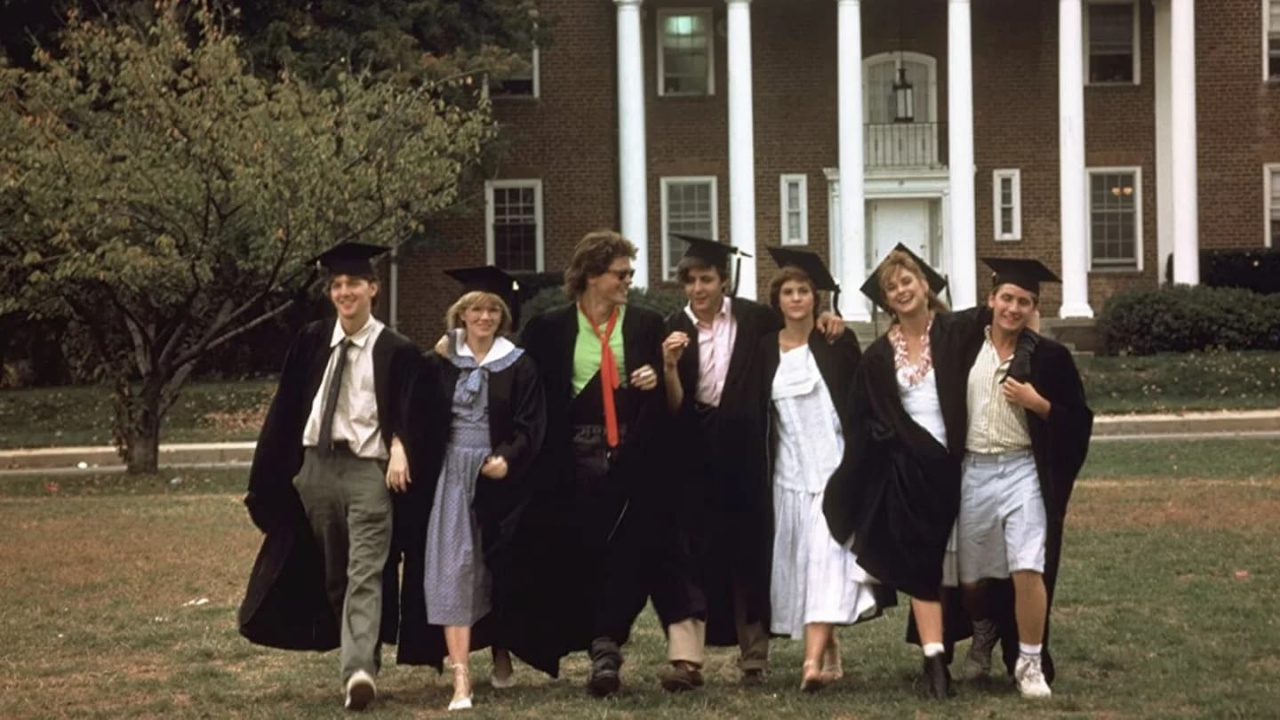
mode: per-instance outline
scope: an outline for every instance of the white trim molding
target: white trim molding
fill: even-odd
[[[485,182],[486,251],[486,262],[491,265],[496,264],[495,231],[496,210],[494,190],[499,189],[532,189],[534,193],[534,218],[536,225],[536,248],[534,272],[544,271],[544,238],[543,193],[542,179],[508,179],[506,180],[490,180]],[[529,271],[526,267],[517,271]]]
[[[1083,30],[1083,64],[1085,84],[1089,86],[1128,86],[1141,84],[1141,3],[1137,0],[1086,0],[1084,7]],[[1132,81],[1096,82],[1091,82],[1090,63],[1090,28],[1091,8],[1104,5],[1131,5],[1133,14],[1132,19],[1132,54],[1133,58],[1132,71]]]
[[[1020,169],[998,169],[993,171],[993,219],[994,239],[998,241],[1018,241],[1022,239],[1022,207]],[[1006,207],[1003,201],[1003,183],[1007,180],[1010,184],[1010,204],[1007,208],[1011,215],[1011,227],[1009,232],[1003,231],[1004,214]]]
[[[718,180],[716,176],[665,176],[660,178],[661,245],[662,273],[657,281],[668,281],[674,279],[676,264],[670,261],[669,203],[669,187],[677,185],[709,185],[711,231],[707,239],[719,241],[718,212]]]
[[[1264,166],[1264,243],[1266,247],[1278,247],[1274,240],[1279,233],[1273,231],[1273,224],[1280,223],[1280,163],[1269,163]]]
[[[1086,230],[1086,249],[1090,273],[1106,272],[1141,272],[1144,268],[1143,201],[1142,168],[1138,166],[1115,166],[1111,167],[1087,167],[1086,172],[1086,187],[1082,190],[1085,192],[1087,217]],[[1134,257],[1133,264],[1116,262],[1097,265],[1093,256],[1093,247],[1094,207],[1092,192],[1093,177],[1107,174],[1131,174],[1133,178]]]
[[[715,38],[716,32],[713,9],[707,7],[691,7],[687,8],[663,8],[658,10],[655,35],[657,72],[656,71],[657,93],[658,97],[709,97],[715,95]],[[706,92],[671,92],[666,89],[664,39],[664,28],[666,18],[673,17],[694,16],[703,18],[707,41],[706,52],[707,60]]]
[[[807,174],[784,174],[780,176],[779,188],[780,202],[780,244],[786,246],[804,246],[809,244],[809,220]],[[794,237],[791,234],[789,221],[791,213],[799,213],[799,235]],[[798,186],[798,206],[794,207],[790,205],[790,189],[792,185]]]

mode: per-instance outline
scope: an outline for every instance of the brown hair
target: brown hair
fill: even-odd
[[[565,293],[575,301],[585,292],[589,278],[600,276],[608,271],[613,262],[619,258],[636,258],[637,248],[633,243],[616,232],[608,230],[589,232],[580,240],[565,272]]]
[[[877,281],[883,294],[887,284],[895,276],[899,270],[904,271],[912,275],[926,288],[928,300],[927,309],[935,311],[949,311],[948,307],[936,294],[930,287],[922,269],[911,255],[900,250],[892,250],[882,263],[876,274]],[[885,297],[886,311],[893,315],[897,315],[894,311],[888,308],[887,298]]]
[[[813,314],[815,318],[819,317],[822,298],[814,282],[808,273],[797,267],[789,265],[780,268],[774,275],[771,281],[769,291],[769,300],[771,307],[781,313],[780,298],[782,286],[789,281],[801,282],[808,285],[814,297]]]
[[[512,324],[512,315],[507,303],[498,295],[482,291],[472,291],[466,293],[451,305],[446,313],[445,322],[447,330],[453,330],[465,327],[464,314],[470,308],[480,305],[497,308],[501,316],[498,327],[497,335],[503,335],[510,331]]]
[[[728,281],[729,277],[727,258],[724,263],[710,262],[703,258],[692,256],[685,256],[679,262],[676,269],[677,280],[684,285],[690,281],[689,276],[691,272],[698,270],[711,269],[715,270],[722,284]]]

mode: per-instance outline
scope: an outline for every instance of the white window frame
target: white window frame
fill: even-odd
[[[1271,231],[1272,213],[1274,209],[1271,202],[1277,181],[1277,176],[1280,172],[1280,163],[1272,163],[1264,165],[1264,247],[1273,247]]]
[[[714,23],[714,13],[710,7],[696,7],[692,8],[667,8],[658,10],[655,38],[656,42],[657,71],[656,76],[658,97],[711,97],[715,95],[715,37],[717,33]],[[704,16],[708,30],[708,43],[707,90],[705,94],[688,92],[675,93],[665,91],[665,68],[663,38],[665,19],[671,16],[696,16]]]
[[[1141,84],[1141,27],[1142,23],[1141,4],[1138,0],[1087,0],[1084,7],[1083,28],[1083,77],[1086,86],[1105,87],[1114,87],[1137,86]],[[1089,8],[1096,5],[1133,5],[1133,82],[1090,82],[1090,33]]]
[[[1108,166],[1086,168],[1085,204],[1086,210],[1086,251],[1090,273],[1113,273],[1142,272],[1144,268],[1143,199],[1142,167],[1138,166]],[[1095,266],[1093,262],[1092,249],[1093,206],[1091,194],[1092,180],[1096,174],[1132,173],[1134,177],[1135,266]]]
[[[665,176],[660,178],[661,237],[662,281],[672,281],[675,268],[669,261],[670,249],[668,189],[671,185],[696,184],[709,184],[711,203],[711,240],[719,240],[718,215],[718,181],[716,176]]]
[[[993,223],[994,239],[998,241],[1020,241],[1022,237],[1022,210],[1020,169],[998,169],[993,171]],[[1010,180],[1012,185],[1012,233],[1002,233],[1002,213],[1004,209],[1001,202],[1002,196],[1001,182],[1006,179]]]
[[[494,266],[496,257],[494,225],[496,216],[494,189],[529,188],[534,189],[536,233],[536,272],[544,272],[544,231],[543,186],[541,179],[508,179],[506,180],[489,180],[485,182],[486,253],[486,263]]]
[[[1273,76],[1270,72],[1270,56],[1271,12],[1272,0],[1262,0],[1262,11],[1261,16],[1263,52],[1262,53],[1262,74],[1264,82],[1276,82],[1280,83],[1280,75]]]
[[[531,61],[532,81],[532,94],[522,95],[501,93],[493,95],[490,90],[490,76],[486,73],[484,77],[484,96],[492,100],[505,101],[512,100],[516,101],[540,99],[540,49],[535,45],[532,49]]]
[[[807,174],[781,174],[779,183],[780,197],[780,244],[784,246],[807,246],[809,242]],[[798,210],[800,215],[800,238],[789,238],[789,214],[794,210]],[[794,183],[799,185],[799,207],[793,209],[788,206],[789,186]]]

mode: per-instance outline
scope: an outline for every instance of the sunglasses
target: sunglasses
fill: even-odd
[[[617,270],[611,269],[606,272],[613,274],[619,281],[625,282],[635,276],[635,269],[623,269]]]

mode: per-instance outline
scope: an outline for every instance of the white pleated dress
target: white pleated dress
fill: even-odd
[[[772,387],[772,419],[776,441],[773,480],[773,496],[776,521],[771,584],[772,633],[801,639],[807,623],[851,624],[876,608],[869,577],[857,563],[855,555],[833,540],[821,508],[827,481],[841,462],[844,447],[841,425],[827,387],[807,345],[782,353]]]

